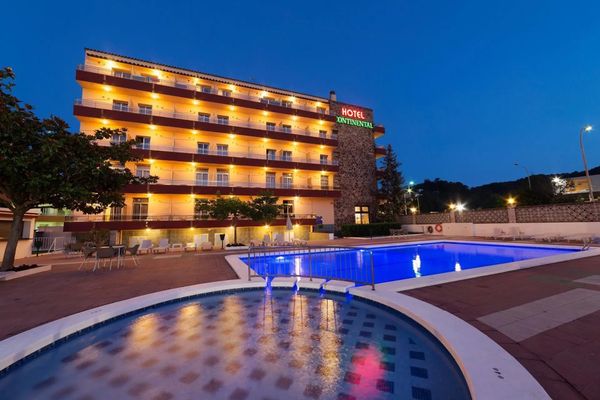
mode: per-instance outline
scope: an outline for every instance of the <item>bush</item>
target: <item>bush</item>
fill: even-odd
[[[344,237],[359,237],[382,236],[388,236],[390,233],[390,229],[401,229],[401,223],[393,222],[385,222],[383,223],[359,224],[352,224],[342,225],[341,230],[341,235]]]

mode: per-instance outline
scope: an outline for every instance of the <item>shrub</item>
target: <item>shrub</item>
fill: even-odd
[[[341,235],[344,237],[359,237],[382,236],[386,236],[390,234],[390,229],[401,229],[401,223],[393,222],[384,222],[382,223],[360,224],[352,224],[342,225],[341,230]]]

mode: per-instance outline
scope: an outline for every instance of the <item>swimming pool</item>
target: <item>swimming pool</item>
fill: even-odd
[[[269,255],[262,257],[240,257],[260,276],[313,276],[367,283],[371,282],[371,270],[373,270],[374,282],[381,283],[478,268],[514,262],[571,253],[579,250],[571,248],[561,248],[453,242],[437,242],[411,245],[402,245],[356,249],[349,248],[341,250],[331,251],[325,249],[313,251],[309,254],[300,252],[293,254]]]
[[[466,383],[457,365],[439,341],[416,323],[395,311],[348,296],[286,289],[272,291],[255,290],[209,295],[161,306],[110,322],[59,344],[9,370],[0,377],[0,397],[8,395],[10,399],[187,399],[191,398],[230,399],[378,399],[405,398],[428,399],[442,398],[470,399]]]

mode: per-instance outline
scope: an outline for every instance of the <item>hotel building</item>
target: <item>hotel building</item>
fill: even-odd
[[[126,186],[125,207],[109,209],[99,215],[73,215],[66,218],[64,231],[82,232],[94,229],[107,229],[118,233],[125,243],[131,238],[169,238],[171,242],[210,241],[220,246],[219,233],[225,233],[227,242],[233,242],[231,222],[213,220],[195,210],[196,202],[221,196],[236,196],[243,200],[269,192],[278,197],[283,211],[282,215],[268,226],[262,222],[242,220],[238,224],[238,240],[244,242],[251,238],[262,238],[266,233],[283,232],[288,213],[294,224],[294,237],[308,239],[315,224],[366,223],[373,217],[376,203],[376,158],[385,154],[385,148],[375,146],[375,139],[384,133],[384,127],[374,125],[372,109],[338,102],[334,91],[326,98],[93,50],[85,49],[85,63],[76,69],[76,79],[82,89],[81,99],[75,101],[74,113],[80,122],[80,130],[89,134],[100,127],[127,128],[127,134],[101,144],[136,139],[139,143],[134,151],[143,160],[126,166],[139,176],[156,175],[159,179],[155,184]]]

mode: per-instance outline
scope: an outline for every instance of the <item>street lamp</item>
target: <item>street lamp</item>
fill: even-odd
[[[525,171],[527,175],[528,182],[528,186],[530,191],[532,190],[532,187],[530,177],[530,172],[527,167],[518,163],[519,162],[515,162],[514,165],[517,167],[522,167]]]
[[[579,133],[580,139],[580,147],[584,166],[589,192],[589,198],[590,202],[594,201],[592,182],[589,173],[583,142],[583,136],[584,132],[592,132],[592,125],[588,125],[581,128]]]

